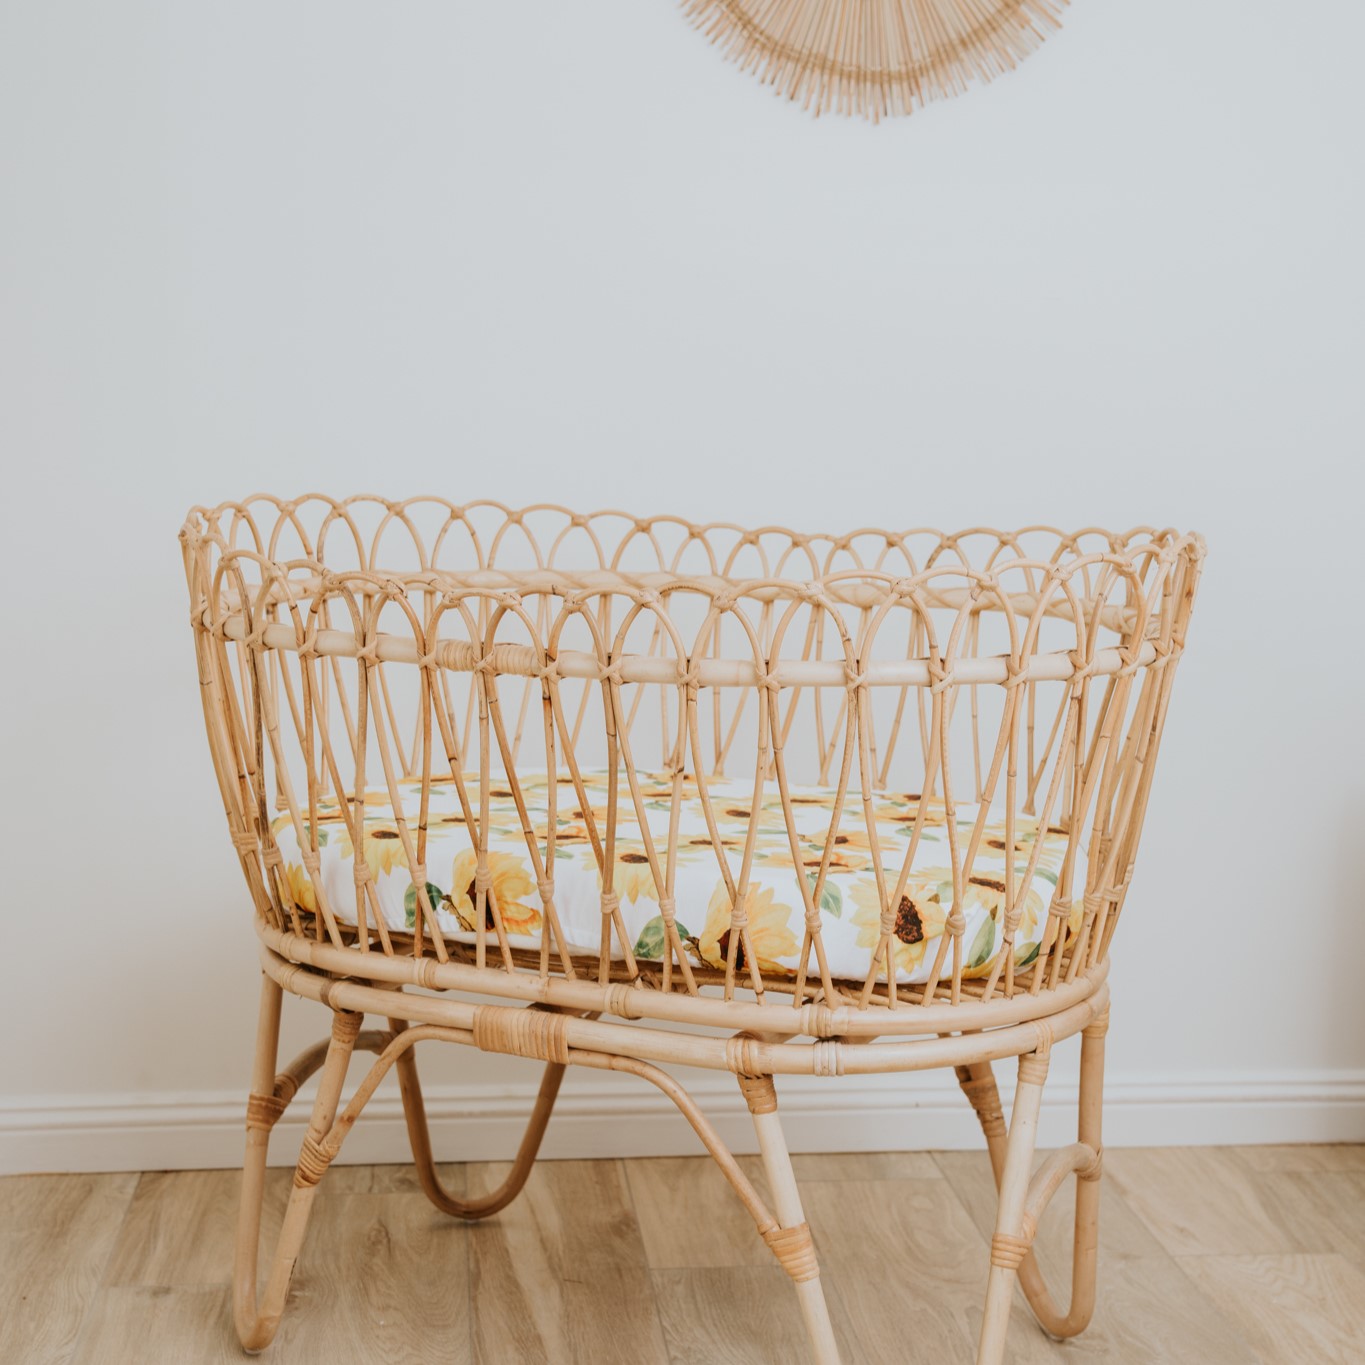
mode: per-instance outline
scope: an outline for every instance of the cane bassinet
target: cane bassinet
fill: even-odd
[[[1016,1275],[1043,1327],[1061,1337],[1081,1331],[1093,1309],[1108,951],[1130,884],[1158,746],[1204,553],[1199,537],[1167,531],[862,531],[832,536],[553,508],[309,496],[288,501],[262,496],[193,511],[181,532],[206,729],[229,829],[252,897],[264,969],[235,1276],[236,1329],[250,1350],[273,1340],[316,1188],[383,1075],[396,1067],[419,1179],[436,1206],[464,1219],[493,1215],[523,1187],[568,1064],[626,1071],[658,1086],[687,1117],[793,1281],[816,1360],[839,1358],[780,1122],[774,1076],[862,1074],[952,1066],[983,1127],[1000,1194],[978,1360],[999,1362]],[[437,1039],[546,1062],[544,1080],[511,1174],[497,1193],[472,1203],[450,1197],[434,1171],[413,1046]],[[268,1134],[304,1081],[322,1072],[279,1244],[259,1302],[257,1252]],[[683,1086],[660,1063],[732,1072],[752,1115],[775,1204],[770,1211]],[[1053,1043],[1081,1034],[1079,1138],[1030,1174],[1041,1094]],[[1040,1210],[1070,1174],[1079,1177],[1072,1303],[1056,1309],[1029,1249]],[[332,1012],[331,1036],[276,1073],[282,991],[320,1002]],[[1018,1058],[1018,1086],[1007,1131],[991,1062]],[[357,1047],[378,1057],[344,1109],[341,1088]]]

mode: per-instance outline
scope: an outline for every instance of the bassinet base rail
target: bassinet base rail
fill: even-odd
[[[234,1279],[234,1318],[242,1345],[251,1352],[268,1347],[279,1325],[316,1190],[383,1077],[396,1067],[412,1153],[421,1187],[435,1207],[466,1221],[492,1216],[518,1196],[531,1172],[566,1069],[572,1065],[630,1073],[656,1086],[678,1107],[755,1222],[756,1230],[791,1278],[817,1363],[835,1365],[841,1360],[821,1285],[815,1245],[805,1217],[778,1115],[777,1075],[919,1070],[951,1065],[980,1119],[1000,1197],[978,1361],[1001,1362],[1015,1275],[1042,1327],[1056,1337],[1076,1335],[1090,1322],[1095,1298],[1104,1037],[1108,1026],[1108,992],[1102,973],[1079,1002],[1039,1020],[956,1036],[862,1047],[818,1039],[806,1044],[766,1042],[744,1032],[713,1041],[705,1057],[696,1052],[697,1038],[668,1044],[668,1033],[598,1024],[594,1014],[540,1005],[493,1005],[410,994],[393,984],[340,978],[288,959],[263,945],[261,1019],[247,1111],[247,1145]],[[436,1169],[413,1049],[423,1041],[442,1041],[545,1062],[541,1088],[510,1172],[498,1189],[478,1200],[459,1200],[444,1190]],[[678,1062],[732,1072],[751,1113],[775,1209],[769,1209],[687,1089],[659,1065]],[[320,1069],[322,1077],[299,1155],[285,1219],[258,1299],[258,1256],[270,1132],[305,1082]],[[1030,1178],[1039,1109],[1052,1047],[1079,1033],[1083,1038],[1078,1142],[1053,1153]],[[1057,1309],[1030,1249],[1042,1212],[1072,1174],[1078,1179],[1072,1299],[1065,1313]],[[276,1072],[281,1003],[285,989],[333,1010],[333,1034]],[[1017,1056],[1018,1075],[1012,1119],[1007,1130],[991,1063]],[[378,1056],[343,1107],[342,1094],[351,1055],[358,1048]],[[361,1030],[366,1012],[387,1018],[387,1030]],[[867,1066],[859,1064],[872,1053],[896,1055]]]

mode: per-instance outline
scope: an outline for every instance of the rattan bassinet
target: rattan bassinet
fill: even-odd
[[[523,1187],[568,1064],[624,1071],[657,1085],[687,1117],[793,1281],[816,1360],[839,1358],[779,1118],[775,1076],[861,1074],[952,1066],[980,1118],[1000,1193],[978,1360],[1000,1362],[1016,1275],[1043,1327],[1061,1337],[1081,1331],[1093,1311],[1108,953],[1131,880],[1158,747],[1204,550],[1199,537],[1170,531],[860,532],[831,536],[554,508],[310,496],[289,501],[263,496],[193,511],[181,532],[205,721],[227,824],[251,894],[264,969],[235,1277],[236,1328],[249,1350],[273,1340],[317,1186],[383,1075],[396,1066],[422,1188],[440,1208],[464,1219],[493,1215]],[[464,1203],[443,1190],[434,1168],[412,1047],[431,1039],[544,1061],[544,1081],[510,1177],[494,1196]],[[258,1303],[257,1251],[269,1132],[306,1078],[322,1072],[278,1247]],[[682,1085],[661,1063],[731,1071],[750,1108],[774,1201],[769,1209]],[[1054,1043],[1082,1035],[1078,1141],[1030,1172],[1041,1093]],[[1073,1288],[1068,1311],[1056,1309],[1029,1249],[1040,1210],[1070,1175],[1078,1177]],[[276,1071],[282,991],[326,1005],[332,1036]],[[1007,1131],[991,1063],[1017,1057],[1018,1085]],[[344,1108],[341,1087],[355,1048],[378,1057]]]

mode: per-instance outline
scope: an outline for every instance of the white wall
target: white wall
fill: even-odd
[[[3,961],[0,1157],[12,1166],[233,1161],[254,1015],[254,942],[202,740],[175,534],[188,504],[256,490],[428,491],[831,527],[862,523],[1164,523],[1204,530],[1211,555],[1114,970],[1113,1141],[1365,1136],[1365,995],[1361,983],[1365,739],[1358,533],[1362,492],[1361,6],[1326,0],[1289,11],[1266,0],[1077,0],[1062,32],[1007,80],[886,127],[806,118],[721,61],[665,0],[516,5],[11,0],[0,11],[0,449],[3,453]],[[432,1058],[448,1143],[500,1142],[530,1074],[463,1054]],[[875,1094],[842,1125],[809,1096],[800,1142],[867,1146],[967,1140],[932,1084],[918,1124],[879,1125]],[[609,1141],[659,1145],[648,1113]],[[560,1147],[606,1140],[582,1121]],[[463,1128],[455,1116],[468,1099],[488,1122]],[[1184,925],[1194,945],[1173,955],[1162,945]]]

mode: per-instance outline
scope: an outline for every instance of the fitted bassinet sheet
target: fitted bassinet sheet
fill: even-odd
[[[746,907],[751,945],[763,973],[796,971],[806,925],[799,876],[813,888],[830,830],[836,795],[832,787],[790,787],[798,847],[794,858],[776,785],[767,786],[756,838]],[[845,794],[820,907],[823,943],[834,977],[864,980],[878,941],[881,905],[860,792]],[[687,778],[681,808],[675,893],[677,923],[694,963],[725,967],[732,909],[696,780]],[[945,806],[933,799],[895,919],[894,953],[898,981],[927,981],[954,901]],[[570,776],[556,777],[556,843],[552,872],[555,904],[566,939],[574,951],[596,957],[601,933],[601,879],[585,813]],[[426,855],[428,889],[444,937],[464,943],[475,942],[475,854],[452,780],[432,780]],[[492,887],[512,948],[540,949],[543,906],[512,792],[504,779],[490,776],[489,867]],[[1003,812],[992,810],[964,892],[966,976],[987,976],[1001,950],[1008,855]],[[626,773],[619,775],[614,887],[636,958],[662,958],[664,937],[656,887],[635,815]],[[366,792],[362,851],[388,928],[412,931],[417,907],[402,838],[386,791]],[[1036,955],[1067,843],[1063,830],[1016,816],[1013,857],[1017,878],[1024,874],[1036,843],[1042,844],[1015,936],[1016,963],[1025,967]],[[341,922],[355,923],[354,847],[340,807],[334,798],[317,807],[319,875],[329,907]],[[888,896],[896,886],[920,806],[913,793],[886,791],[873,796],[873,812]],[[710,778],[707,793],[724,855],[737,882],[753,796],[753,779]],[[298,832],[287,814],[272,824],[293,899],[303,909],[316,910],[318,897],[301,859]],[[662,869],[667,851],[672,776],[662,773],[639,774],[650,835]],[[518,775],[531,822],[544,856],[549,778],[544,772]],[[582,773],[598,835],[606,830],[609,774],[596,770]],[[415,840],[421,784],[399,784],[404,817]],[[955,804],[959,857],[964,855],[979,807]],[[466,789],[478,818],[478,777],[466,775]],[[1082,899],[1076,895],[1072,927],[1078,927]]]

